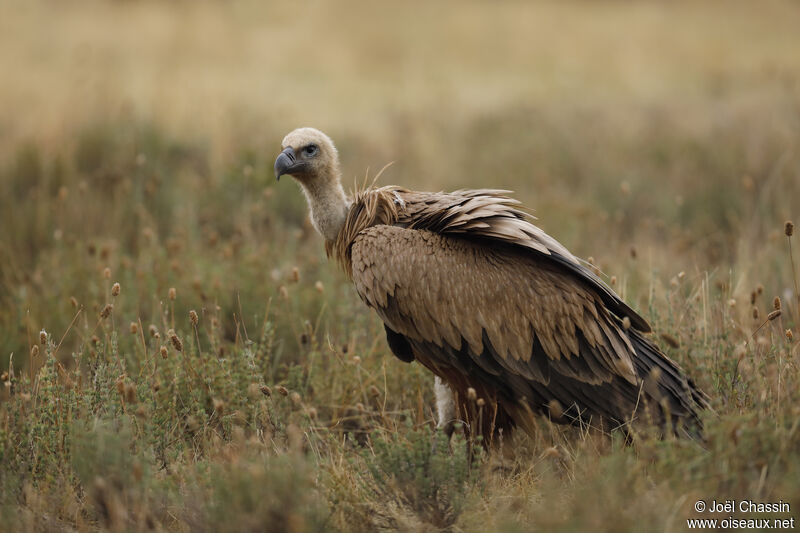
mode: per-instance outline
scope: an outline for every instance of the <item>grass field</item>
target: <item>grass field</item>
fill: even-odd
[[[528,531],[684,531],[689,518],[799,518],[800,512],[800,314],[796,290],[800,269],[800,240],[785,235],[785,220],[800,222],[800,12],[797,2],[507,2],[299,3],[11,0],[0,4],[0,442],[0,530],[7,531]],[[348,188],[392,162],[379,181],[432,191],[481,186],[507,188],[535,212],[541,226],[582,258],[592,257],[610,284],[653,323],[657,341],[710,396],[716,414],[707,414],[707,443],[641,438],[634,444],[541,421],[536,438],[515,434],[505,445],[513,454],[473,446],[458,435],[448,447],[434,432],[432,377],[424,369],[397,361],[388,350],[380,321],[364,307],[342,273],[325,258],[322,241],[307,221],[305,200],[290,179],[275,183],[271,167],[285,133],[304,124],[321,128],[337,141]],[[697,513],[697,501],[788,502],[788,513]]]

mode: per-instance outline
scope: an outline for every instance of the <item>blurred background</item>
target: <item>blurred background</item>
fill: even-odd
[[[308,227],[303,199],[291,182],[274,183],[271,168],[282,137],[294,127],[311,125],[330,133],[340,149],[347,189],[393,161],[379,182],[429,190],[481,187],[510,188],[539,218],[540,225],[583,258],[591,256],[605,274],[620,277],[620,291],[643,287],[628,295],[640,308],[649,305],[653,284],[666,283],[681,270],[698,283],[709,273],[745,295],[759,282],[778,295],[789,288],[782,221],[800,215],[800,7],[792,1],[736,2],[339,2],[267,3],[263,2],[7,1],[0,5],[0,285],[0,357],[23,352],[41,327],[63,332],[71,319],[70,296],[88,308],[104,306],[101,273],[106,267],[136,295],[125,303],[130,318],[155,316],[169,286],[230,308],[238,291],[245,318],[263,312],[263,302],[277,293],[294,267],[310,282],[334,283],[347,303],[356,301],[333,266],[325,264],[321,241]],[[305,313],[316,317],[321,303],[310,296]]]

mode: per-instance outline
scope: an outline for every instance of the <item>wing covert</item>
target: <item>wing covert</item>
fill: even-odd
[[[433,343],[440,347],[447,345],[457,351],[467,347],[466,352],[481,365],[499,364],[506,370],[530,379],[546,382],[552,371],[589,383],[607,382],[618,376],[636,384],[632,361],[633,347],[605,309],[599,296],[548,261],[507,247],[496,250],[467,239],[396,226],[376,225],[363,230],[353,241],[351,252],[353,282],[360,297],[377,312],[391,330],[413,341]],[[486,353],[493,355],[494,362],[478,360]]]
[[[429,193],[408,191],[400,188],[392,188],[392,193],[402,208],[398,212],[398,222],[413,229],[426,229],[435,233],[494,241],[526,249],[530,253],[549,259],[595,290],[609,310],[621,318],[628,316],[633,327],[644,332],[651,332],[649,324],[627,304],[591,270],[584,265],[560,243],[530,221],[531,215],[522,210],[520,202],[508,196],[509,191],[488,189],[454,191],[450,193]]]

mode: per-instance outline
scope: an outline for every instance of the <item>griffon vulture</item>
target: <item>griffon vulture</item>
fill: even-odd
[[[300,184],[309,204],[311,222],[325,240],[327,255],[336,259],[352,281],[361,299],[383,319],[389,348],[403,362],[417,361],[434,373],[440,427],[455,417],[473,424],[480,418],[480,431],[491,437],[496,430],[518,426],[531,433],[535,430],[534,413],[542,413],[557,422],[587,425],[609,431],[621,426],[627,430],[643,422],[680,435],[698,435],[702,429],[698,411],[708,406],[706,397],[662,351],[643,334],[651,330],[649,324],[563,246],[532,223],[516,201],[501,190],[461,190],[449,193],[417,192],[394,186],[364,189],[349,199],[342,188],[338,153],[329,137],[314,128],[300,128],[286,135],[274,166],[277,179],[288,173]],[[475,398],[483,398],[485,405],[476,417]]]

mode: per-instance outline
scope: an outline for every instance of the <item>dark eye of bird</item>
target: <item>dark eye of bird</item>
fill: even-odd
[[[312,144],[310,145],[309,145],[304,148],[304,152],[306,156],[312,156],[316,155],[318,151],[318,147],[316,145]]]

